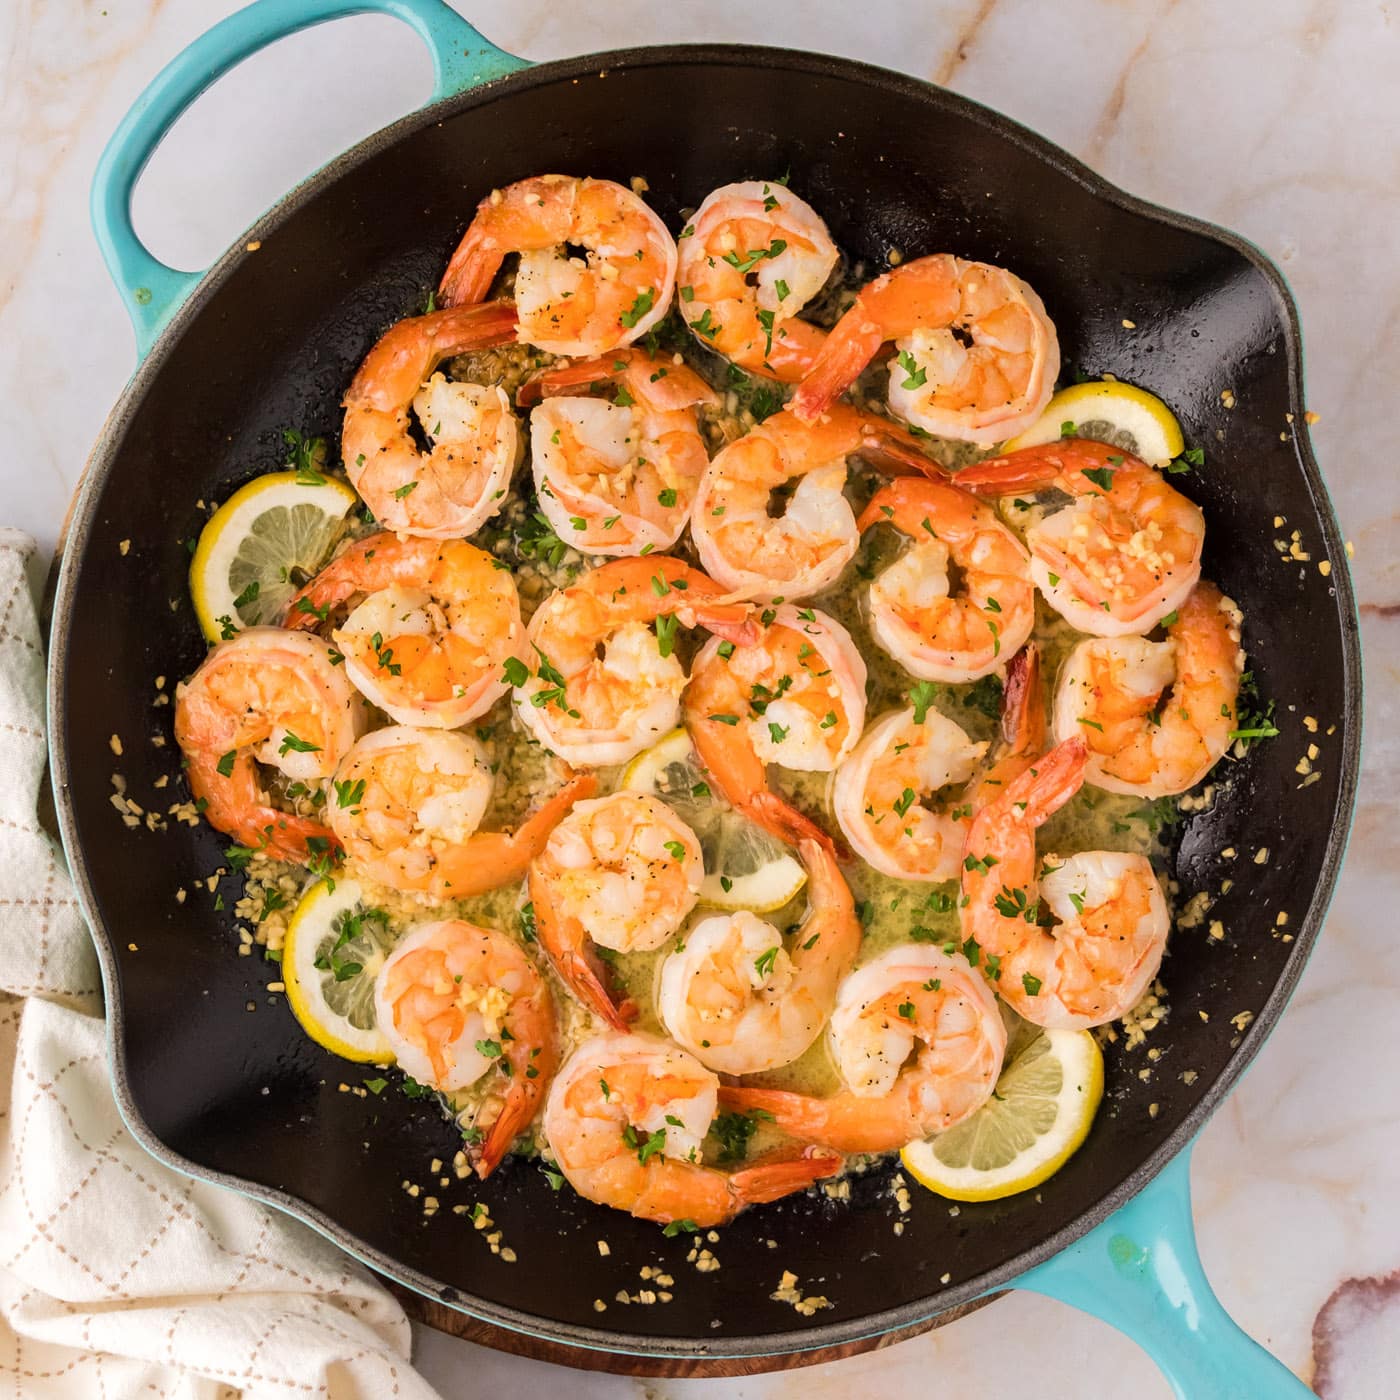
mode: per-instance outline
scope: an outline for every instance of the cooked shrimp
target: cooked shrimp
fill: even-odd
[[[673,648],[675,627],[701,625],[732,640],[747,642],[757,634],[746,606],[719,601],[720,588],[703,573],[670,556],[615,560],[580,575],[573,584],[548,596],[531,619],[528,635],[534,661],[519,668],[515,701],[523,723],[546,748],[576,767],[626,762],[678,723],[685,672]]]
[[[701,1229],[725,1224],[748,1205],[780,1199],[842,1169],[842,1159],[835,1153],[811,1153],[791,1159],[759,1161],[732,1173],[701,1165],[701,1145],[716,1112],[719,1079],[678,1046],[655,1036],[614,1032],[587,1041],[573,1052],[554,1080],[545,1107],[543,1128],[560,1170],[582,1197],[663,1224],[685,1219]]]
[[[367,595],[331,635],[344,655],[346,672],[362,693],[397,722],[435,728],[455,728],[484,713],[508,689],[502,666],[521,653],[524,633],[513,575],[489,554],[464,541],[403,538],[384,532],[356,540],[330,563],[293,600],[284,626],[306,628],[325,618],[329,609],[361,594]]]
[[[1162,888],[1146,856],[1106,851],[1079,852],[1062,860],[1050,854],[1037,861],[1035,830],[1076,794],[1084,779],[1086,747],[1081,736],[1063,742],[1006,787],[1002,795],[975,816],[968,835],[963,874],[963,930],[979,945],[1001,997],[1025,1019],[1048,1028],[1085,1029],[1122,1017],[1139,1001],[1159,968],[1171,924]],[[1040,924],[1042,900],[1055,921],[1051,928]]]
[[[821,835],[818,829],[767,788],[765,769],[770,762],[798,771],[828,772],[837,767],[856,745],[864,725],[866,666],[852,638],[842,625],[818,610],[786,604],[764,612],[762,637],[752,646],[734,647],[716,638],[706,643],[695,660],[684,698],[684,719],[698,755],[729,803],[783,840],[795,840],[798,834]]]
[[[480,203],[475,218],[451,258],[439,287],[447,306],[483,302],[507,253],[520,253],[514,292],[521,341],[567,357],[597,355],[636,341],[667,313],[673,293],[677,260],[676,246],[663,222],[638,195],[612,181],[543,174],[494,191]],[[568,244],[583,248],[585,257],[569,256]]]
[[[656,950],[680,926],[697,901],[704,871],[700,844],[693,831],[665,803],[650,795],[624,791],[581,804],[554,830],[530,869],[529,888],[539,939],[560,977],[595,1014],[622,1030],[636,1012],[630,1002],[619,1003],[608,990],[606,974],[589,941],[618,952]]]
[[[838,985],[854,963],[863,936],[851,894],[827,845],[805,838],[798,847],[809,874],[807,914],[787,942],[775,926],[748,910],[706,917],[686,932],[683,944],[662,963],[657,984],[656,1008],[668,1032],[708,1068],[727,1074],[750,1074],[795,1061],[814,1042],[833,1011]]]
[[[1049,603],[1077,630],[1103,637],[1145,633],[1184,602],[1199,577],[1205,526],[1202,511],[1174,488],[1153,467],[1102,442],[1066,438],[1049,444],[1026,448],[967,467],[957,475],[959,484],[980,494],[1004,495],[1052,485],[1074,498],[1073,503],[1027,529],[1032,578]]]
[[[993,994],[961,953],[947,953],[933,946],[912,944],[895,947],[852,973],[840,986],[830,1025],[830,1043],[845,1089],[825,1099],[779,1090],[722,1087],[719,1097],[727,1108],[767,1111],[784,1134],[847,1152],[886,1152],[950,1128],[976,1112],[989,1098],[1000,1073],[1006,1046],[1006,1031]]]
[[[848,456],[857,455],[876,465],[917,472],[931,465],[914,439],[890,421],[837,404],[815,425],[802,424],[789,410],[775,414],[720,451],[703,473],[691,516],[692,535],[702,566],[724,586],[754,597],[804,598],[832,584],[856,551],[860,539],[854,514],[844,495]],[[770,504],[795,481],[780,515],[770,516]]]
[[[991,508],[948,482],[905,476],[877,492],[858,523],[862,532],[885,520],[910,541],[902,554],[873,580],[869,591],[871,635],[911,674],[927,680],[961,684],[987,675],[1020,649],[1030,635],[1035,622],[1035,595],[1027,552]],[[961,591],[950,592],[950,562],[961,573]]]
[[[804,421],[815,421],[854,382],[886,341],[894,341],[898,353],[889,366],[889,406],[896,415],[934,435],[989,446],[1012,437],[1036,421],[1051,397],[1060,362],[1057,335],[1041,300],[1025,282],[1002,268],[941,254],[910,261],[869,282],[837,324],[793,399],[793,409]]]
[[[801,380],[825,340],[825,332],[797,316],[825,284],[840,255],[824,223],[811,206],[778,182],[748,181],[725,185],[707,196],[680,237],[678,278],[683,316],[700,342],[752,373],[788,382]]]
[[[1210,583],[1199,582],[1177,612],[1165,618],[1167,641],[1155,642],[1139,637],[1083,640],[1063,662],[1058,677],[1054,716],[1056,737],[1062,740],[1081,735],[1088,748],[1085,782],[1107,790],[1151,798],[1181,793],[1199,783],[1229,748],[1245,654],[1240,650],[1240,614],[1235,604]]]
[[[262,763],[303,784],[328,777],[365,726],[367,711],[324,640],[271,627],[251,627],[215,647],[193,675],[176,689],[174,728],[192,792],[212,826],[244,845],[283,859],[300,861],[332,851],[333,836],[324,822],[281,810],[269,798],[256,766]]]
[[[345,394],[342,451],[347,476],[381,525],[399,533],[449,539],[472,534],[500,509],[522,450],[519,425],[501,388],[449,381],[434,368],[449,356],[515,339],[515,311],[508,302],[442,310],[397,322],[372,348]],[[421,450],[409,432],[415,416],[429,449]]]
[[[940,790],[969,781],[988,745],[972,741],[961,727],[932,708],[919,719],[913,707],[884,715],[868,728],[855,750],[836,772],[833,788],[833,811],[853,850],[874,869],[898,879],[938,882],[957,878],[963,845],[972,805],[960,799],[950,804],[925,805]]]
[[[867,729],[852,754],[837,769],[832,788],[832,809],[853,850],[876,870],[898,879],[932,882],[955,880],[961,868],[962,849],[973,812],[992,799],[1044,749],[1045,721],[1037,648],[1030,642],[1008,664],[1002,704],[1001,739],[994,761],[982,763],[990,745],[973,741],[959,725],[932,707],[931,696],[924,696],[917,705],[882,716]]]
[[[540,507],[559,537],[584,553],[627,557],[673,545],[685,527],[708,455],[697,421],[697,405],[717,403],[717,396],[690,367],[629,347],[597,359],[546,371],[524,385],[517,399],[524,404],[546,395],[530,414],[532,470]],[[618,386],[613,399],[563,397],[574,392],[605,385]]]
[[[492,1070],[501,1078],[501,1109],[474,1155],[478,1177],[487,1177],[530,1123],[559,1062],[554,1002],[542,974],[513,940],[501,932],[456,919],[420,925],[404,935],[378,973],[375,985],[377,1023],[395,1052],[401,1068],[419,1082],[446,1092],[467,1088]]]
[[[426,893],[438,901],[463,898],[523,879],[528,864],[543,848],[547,837],[577,799],[588,795],[597,784],[592,774],[574,776],[511,832],[479,831],[492,792],[493,774],[479,741],[459,732],[392,726],[369,733],[357,742],[338,767],[328,810],[331,826],[356,869],[402,893]]]

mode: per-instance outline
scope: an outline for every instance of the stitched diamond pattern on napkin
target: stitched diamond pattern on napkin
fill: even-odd
[[[32,1400],[79,1396],[223,1400],[233,1396],[430,1400],[435,1392],[408,1366],[409,1326],[397,1304],[354,1263],[303,1225],[241,1197],[172,1173],[144,1153],[120,1121],[108,1081],[98,967],[61,858],[36,817],[45,760],[43,653],[26,572],[35,548],[26,536],[0,528],[0,1387]]]

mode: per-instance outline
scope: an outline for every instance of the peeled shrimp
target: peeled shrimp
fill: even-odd
[[[969,832],[964,863],[962,920],[964,933],[976,941],[1002,998],[1025,1019],[1049,1028],[1084,1029],[1121,1018],[1139,1001],[1159,969],[1171,924],[1163,891],[1149,861],[1142,855],[1102,851],[1081,852],[1065,858],[1037,856],[1035,830],[1076,794],[1084,779],[1086,744],[1081,736],[1063,742],[1006,787],[1001,796],[977,814]],[[1042,899],[1056,922],[1052,928],[1039,924]]]
[[[558,1063],[559,1051],[553,1000],[543,976],[512,938],[500,932],[456,919],[420,925],[404,935],[377,974],[374,996],[378,1025],[395,1052],[401,1068],[419,1082],[448,1093],[475,1084],[490,1071],[499,1076],[500,1110],[479,1147],[473,1150],[478,1177],[488,1176],[531,1122]]]
[[[258,763],[278,770],[288,778],[306,784],[329,776],[366,725],[367,710],[324,640],[271,627],[251,627],[213,648],[193,676],[176,689],[174,726],[192,793],[210,824],[242,844],[282,859],[301,861],[332,851],[333,835],[323,821],[285,811],[273,804],[258,773]]]
[[[329,609],[363,593],[367,595],[331,635],[345,657],[345,670],[359,690],[398,723],[453,729],[484,713],[507,690],[503,664],[521,653],[524,635],[513,576],[489,554],[464,541],[403,538],[384,532],[355,541],[319,573],[292,602],[284,626],[308,628],[326,616]]]
[[[897,879],[938,882],[956,879],[960,870],[965,838],[974,811],[992,799],[1043,750],[1045,721],[1037,648],[1030,642],[1009,662],[1003,694],[1000,741],[994,761],[982,763],[990,745],[973,741],[960,726],[933,707],[929,696],[921,704],[887,714],[869,726],[853,752],[836,771],[832,789],[832,809],[853,851],[875,869]],[[952,786],[958,790],[939,801],[939,793]]]
[[[1240,612],[1213,584],[1199,581],[1177,612],[1165,618],[1167,641],[1157,643],[1138,636],[1080,641],[1060,667],[1054,711],[1055,734],[1060,741],[1080,735],[1089,749],[1084,781],[1107,790],[1151,798],[1182,793],[1201,781],[1229,748],[1231,731],[1237,724],[1237,703],[1244,656],[1240,648]]]
[[[528,636],[532,661],[520,667],[515,702],[523,723],[545,747],[575,767],[626,762],[678,723],[685,672],[673,648],[675,625],[702,625],[732,640],[747,642],[757,634],[746,606],[717,601],[722,591],[710,578],[671,556],[616,560],[581,574],[573,584],[548,596],[531,619]]]
[[[708,1068],[727,1074],[749,1074],[791,1063],[815,1041],[831,1014],[839,983],[854,963],[863,936],[849,889],[827,845],[807,838],[798,847],[809,872],[808,913],[787,941],[775,926],[747,910],[707,917],[686,931],[683,944],[666,957],[659,972],[656,1007],[668,1032]]]
[[[442,310],[397,322],[372,348],[345,394],[342,452],[348,478],[382,526],[396,532],[434,538],[453,538],[472,534],[500,509],[523,449],[518,422],[502,389],[448,380],[433,370],[446,357],[515,339],[515,310],[508,302]],[[429,447],[422,451],[409,434],[413,415]]]
[[[902,554],[872,581],[869,592],[871,632],[877,642],[909,672],[923,679],[955,684],[975,680],[997,669],[1028,640],[1035,621],[1035,595],[1027,552],[990,508],[950,483],[906,476],[878,491],[858,522],[862,532],[885,520],[910,541]],[[950,592],[950,563],[961,574],[961,590]]]
[[[835,774],[832,808],[852,849],[877,871],[899,879],[939,882],[957,878],[963,845],[972,805],[962,800],[932,808],[924,800],[948,786],[969,781],[988,745],[973,742],[961,727],[932,708],[918,721],[913,707],[885,714],[867,729],[859,745]]]
[[[889,366],[889,407],[897,416],[934,435],[989,446],[1013,437],[1036,421],[1050,399],[1060,362],[1057,334],[1040,299],[1027,283],[1002,268],[941,254],[910,261],[869,282],[837,324],[791,403],[803,421],[815,421],[859,376],[886,341],[894,341],[897,354]]]
[[[976,1112],[990,1097],[1002,1067],[1007,1035],[994,996],[963,955],[920,944],[897,946],[852,973],[841,985],[830,1025],[830,1043],[845,1089],[824,1099],[781,1090],[722,1087],[721,1102],[728,1108],[771,1113],[778,1129],[791,1136],[847,1152],[886,1152],[950,1128]]]
[[[617,952],[650,951],[676,932],[697,901],[704,872],[699,838],[665,803],[650,795],[622,791],[577,805],[567,819],[556,827],[530,869],[529,888],[540,942],[563,981],[597,1016],[624,1030],[636,1007],[615,1000],[591,942]]]
[[[680,537],[690,514],[699,480],[709,459],[697,422],[696,406],[717,403],[717,396],[693,369],[631,347],[596,359],[546,371],[524,385],[518,398],[522,403],[546,396],[530,413],[532,470],[540,508],[560,538],[584,553],[626,557],[669,547]],[[612,399],[564,396],[596,386],[616,386]]]
[[[684,719],[698,755],[728,802],[784,841],[823,833],[767,788],[765,767],[772,762],[793,770],[827,772],[837,767],[856,745],[864,725],[866,666],[851,636],[841,624],[817,610],[786,604],[764,612],[761,638],[753,645],[736,648],[714,638],[697,655],[684,699]]]
[[[840,255],[823,221],[807,203],[778,182],[748,181],[725,185],[707,196],[680,237],[678,278],[682,314],[699,341],[749,372],[788,382],[799,381],[810,367],[825,338],[825,332],[797,317],[805,305],[822,290]]]
[[[861,413],[844,405],[834,405],[818,424],[805,425],[786,410],[772,416],[720,451],[703,474],[691,518],[692,537],[703,567],[723,585],[747,596],[801,598],[819,591],[835,581],[858,547],[859,535],[853,510],[843,494],[849,455],[903,471],[918,471],[930,465],[915,440],[887,419]],[[769,515],[774,496],[797,483],[778,516]]]
[[[964,468],[958,475],[959,485],[982,494],[1005,495],[1052,485],[1074,498],[1072,504],[1027,529],[1032,578],[1049,603],[1076,629],[1103,638],[1145,633],[1183,603],[1199,577],[1205,525],[1201,510],[1167,483],[1161,472],[1105,443],[1073,438],[1023,449]]]
[[[480,203],[475,218],[451,258],[439,288],[447,306],[483,302],[507,253],[520,253],[514,292],[521,341],[565,357],[598,355],[636,341],[667,313],[673,293],[677,260],[676,246],[666,226],[636,193],[612,181],[543,174],[494,191]],[[566,244],[583,248],[584,257],[570,256]]]
[[[332,828],[356,869],[398,891],[428,894],[437,900],[462,899],[522,879],[529,862],[543,849],[547,836],[578,798],[587,796],[597,784],[592,774],[575,775],[512,832],[479,831],[493,789],[493,773],[480,743],[465,733],[392,726],[369,733],[357,742],[337,769],[327,810]]]
[[[732,1173],[701,1164],[701,1144],[715,1115],[719,1080],[682,1049],[655,1036],[614,1032],[591,1039],[574,1051],[554,1080],[545,1107],[544,1130],[560,1170],[581,1196],[641,1218],[666,1223],[682,1219],[701,1229],[728,1223],[746,1206],[779,1199],[840,1170],[844,1162],[836,1153],[808,1153],[800,1157],[756,1162]]]

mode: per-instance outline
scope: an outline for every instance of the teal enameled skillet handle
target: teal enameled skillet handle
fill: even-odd
[[[1085,1236],[1018,1279],[1015,1286],[1051,1296],[1105,1320],[1147,1350],[1182,1400],[1301,1400],[1314,1394],[1289,1370],[1237,1326],[1214,1295],[1202,1269],[1195,1240],[1190,1201],[1189,1148],[1183,1151],[1135,1198]]]
[[[155,258],[140,241],[131,222],[131,193],[150,156],[174,123],[205,89],[244,59],[281,38],[325,21],[361,13],[383,13],[408,23],[428,47],[434,67],[433,101],[529,65],[489,43],[443,0],[256,0],[219,23],[176,56],[152,81],[124,117],[97,163],[91,195],[91,218],[102,255],[133,322],[139,359],[145,357],[162,328],[205,273],[178,271]]]

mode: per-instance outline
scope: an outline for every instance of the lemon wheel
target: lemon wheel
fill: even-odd
[[[673,731],[635,758],[623,772],[622,788],[649,793],[667,802],[695,832],[701,844],[706,873],[700,890],[701,903],[724,909],[746,909],[762,913],[779,910],[797,895],[807,880],[805,869],[778,840],[728,806],[719,792],[713,792],[693,748],[688,734],[684,728]]]
[[[1095,1038],[1087,1031],[1050,1030],[1039,1032],[1001,1072],[994,1095],[973,1117],[934,1138],[909,1144],[900,1152],[903,1165],[924,1187],[946,1198],[962,1201],[990,1201],[1029,1190],[1043,1183],[1064,1165],[1086,1138],[1103,1094],[1103,1058]]]
[[[366,906],[359,883],[337,878],[333,888],[324,880],[317,882],[300,901],[287,930],[281,963],[289,1006],[306,1033],[321,1046],[344,1059],[361,1062],[387,1063],[396,1058],[387,1040],[378,1030],[373,992],[375,979],[391,951],[393,940],[384,912]]]
[[[190,590],[200,627],[210,642],[225,639],[246,626],[277,622],[291,597],[321,566],[344,530],[346,515],[359,499],[345,482],[325,476],[318,483],[294,471],[261,475],[235,492],[203,527],[190,567]]]
[[[1155,466],[1162,466],[1183,453],[1185,443],[1179,424],[1165,402],[1149,392],[1114,379],[1077,384],[1060,391],[1051,400],[1041,418],[1030,429],[1003,445],[1005,452],[1052,442],[1067,435],[1106,442]]]

